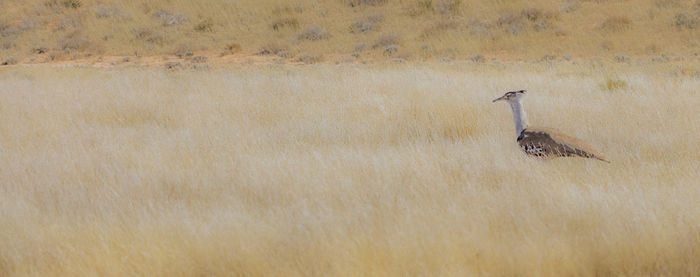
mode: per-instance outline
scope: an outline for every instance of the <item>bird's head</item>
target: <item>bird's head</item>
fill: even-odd
[[[495,102],[503,100],[510,102],[515,101],[519,101],[522,96],[526,93],[526,90],[519,90],[517,91],[510,91],[506,93],[502,96],[498,98],[493,100],[492,102]]]

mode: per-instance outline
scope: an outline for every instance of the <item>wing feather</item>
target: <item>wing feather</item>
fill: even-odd
[[[577,138],[563,133],[557,129],[537,127],[529,127],[522,131],[517,140],[520,146],[529,154],[540,156],[578,156],[588,158],[595,158],[607,162],[605,156],[595,147]]]

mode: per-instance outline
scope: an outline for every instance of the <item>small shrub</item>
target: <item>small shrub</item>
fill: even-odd
[[[434,8],[432,0],[418,0],[417,4],[419,8],[425,11],[433,11],[434,9]]]
[[[615,91],[624,89],[628,87],[628,85],[626,81],[620,79],[614,78],[607,78],[603,84],[601,85],[601,89],[608,91]]]
[[[260,55],[272,55],[278,53],[278,52],[287,50],[287,47],[275,42],[265,44],[257,54]]]
[[[677,13],[674,18],[674,24],[677,28],[681,29],[685,28],[686,29],[695,29],[698,25],[698,20],[697,16],[692,15],[685,12],[681,12],[683,13]]]
[[[387,34],[382,36],[376,41],[372,47],[373,48],[379,48],[386,47],[390,45],[397,45],[399,41],[398,36],[393,34]]]
[[[122,15],[122,11],[118,8],[116,7],[103,4],[97,4],[94,8],[96,18],[107,18],[118,17]]]
[[[177,13],[178,14],[173,14],[167,11],[163,10],[157,10],[153,15],[155,18],[161,20],[164,26],[177,25],[184,24],[188,22],[189,22],[189,20],[187,16],[183,14]]]
[[[161,45],[164,43],[164,37],[159,33],[147,28],[141,28],[143,29],[134,30],[134,32],[136,39],[145,41],[151,43]]]
[[[599,28],[603,30],[616,32],[625,30],[629,28],[631,24],[631,20],[628,18],[624,16],[610,16],[601,24]]]
[[[462,0],[439,0],[437,3],[437,9],[441,14],[448,15],[452,15],[459,14],[460,8],[462,4]]]
[[[556,60],[556,56],[555,55],[547,54],[543,56],[540,60],[540,61],[545,62],[551,62],[555,60]]]
[[[56,27],[57,30],[63,30],[71,28],[75,28],[79,26],[80,22],[78,18],[74,16],[72,16],[65,18],[61,19]]]
[[[524,27],[523,19],[522,15],[510,13],[502,14],[496,22],[496,25],[503,29],[506,32],[515,35],[519,33]]]
[[[195,25],[194,30],[200,32],[212,32],[213,30],[213,22],[209,19],[205,20],[204,20],[199,23]]]
[[[534,22],[544,19],[544,13],[542,9],[536,8],[527,8],[523,10],[522,9],[521,14],[528,20]]]
[[[58,49],[67,52],[72,52],[82,50],[87,47],[88,42],[80,32],[74,32],[67,35],[59,41]]]
[[[559,10],[560,12],[569,13],[574,12],[580,9],[580,4],[577,2],[567,2],[562,5]]]
[[[350,26],[350,33],[364,33],[370,31],[379,29],[379,24],[383,19],[383,15],[380,13],[374,13],[376,14],[371,14],[362,19],[357,21]]]
[[[49,49],[47,47],[39,46],[37,47],[32,48],[32,53],[39,54],[43,54],[47,52],[48,52]]]
[[[78,9],[78,8],[82,6],[82,4],[80,0],[66,0],[62,2],[62,5],[66,8]]]
[[[284,50],[280,50],[275,53],[276,55],[282,58],[290,58],[294,55],[290,52],[292,51]]]
[[[279,19],[273,22],[271,26],[274,31],[278,31],[284,28],[297,29],[299,28],[299,21],[295,18],[282,18],[284,19]]]
[[[623,55],[616,55],[614,58],[615,61],[619,63],[629,63],[631,59],[630,58],[629,56]]]
[[[183,67],[182,63],[178,62],[168,62],[164,64],[165,68],[169,70],[181,69]]]
[[[459,25],[457,21],[447,20],[443,20],[437,22],[423,31],[422,37],[429,37],[433,35],[437,34],[450,30],[454,30],[459,28]]]
[[[231,43],[227,45],[224,50],[226,54],[233,54],[241,51],[242,49],[241,45],[237,43]]]
[[[300,55],[297,59],[297,62],[301,62],[307,64],[311,64],[320,62],[324,59],[323,58],[321,55],[313,54],[302,54],[304,55]]]
[[[470,59],[472,62],[479,63],[484,63],[485,61],[485,56],[481,54],[475,54],[477,55],[473,55]]]
[[[193,56],[194,53],[193,52],[190,47],[186,46],[182,45],[184,46],[180,46],[173,54],[179,58],[183,58]]]
[[[374,6],[382,5],[388,2],[388,0],[342,0],[348,5],[352,7],[355,7],[363,5]]]
[[[298,38],[301,39],[312,41],[321,40],[321,39],[325,39],[329,36],[328,35],[325,29],[317,25],[312,25],[303,30],[301,34],[299,34]]]
[[[666,62],[670,61],[669,57],[667,55],[663,54],[660,55],[652,58],[652,62]]]
[[[477,19],[471,19],[468,24],[469,29],[471,35],[485,35],[489,33],[491,28],[492,28],[492,25],[487,22],[482,21]]]
[[[384,55],[386,55],[388,56],[393,54],[397,52],[398,51],[398,47],[399,46],[391,44],[393,45],[387,45],[384,51]]]
[[[13,65],[18,63],[19,61],[17,57],[13,56],[7,58],[0,64],[3,65]]]
[[[208,59],[206,56],[194,56],[188,59],[188,60],[192,62],[193,63],[206,63]]]

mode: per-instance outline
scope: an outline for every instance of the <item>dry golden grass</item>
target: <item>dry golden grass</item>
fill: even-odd
[[[126,69],[108,70],[35,67],[15,67],[0,74],[0,276],[398,276],[501,276],[700,275],[700,189],[697,170],[700,160],[698,79],[655,68],[586,65],[542,64],[482,65],[443,64],[400,66],[264,66],[222,69],[203,72]],[[529,89],[525,104],[533,124],[560,128],[603,149],[613,163],[573,158],[542,161],[528,157],[517,148],[509,107],[489,101],[510,89]],[[611,78],[628,84],[611,92],[604,87]]]
[[[252,55],[260,52],[270,45],[276,45],[285,51],[280,57],[292,62],[300,56],[324,56],[323,61],[347,61],[356,51],[357,61],[383,60],[397,58],[409,60],[438,59],[465,59],[480,54],[505,60],[538,59],[546,55],[571,55],[576,58],[604,57],[611,60],[615,55],[626,55],[646,59],[664,53],[671,56],[696,57],[700,49],[700,4],[696,1],[673,0],[609,1],[562,0],[514,1],[422,0],[351,1],[337,0],[312,1],[250,0],[166,0],[145,1],[141,0],[30,0],[0,2],[0,56],[2,60],[14,57],[24,63],[32,63],[100,56],[152,56],[171,55],[184,48],[199,54],[230,55],[230,45],[239,45],[241,55]],[[395,37],[397,50],[387,54],[385,47],[372,47],[387,36]]]

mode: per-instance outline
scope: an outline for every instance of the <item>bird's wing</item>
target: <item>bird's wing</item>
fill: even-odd
[[[595,158],[603,161],[607,161],[604,155],[595,147],[577,138],[565,134],[558,130],[552,128],[534,127],[529,127],[522,131],[518,138],[518,144],[527,151],[528,147],[537,147],[537,150],[548,156],[552,155],[557,156],[579,156],[589,158]]]

